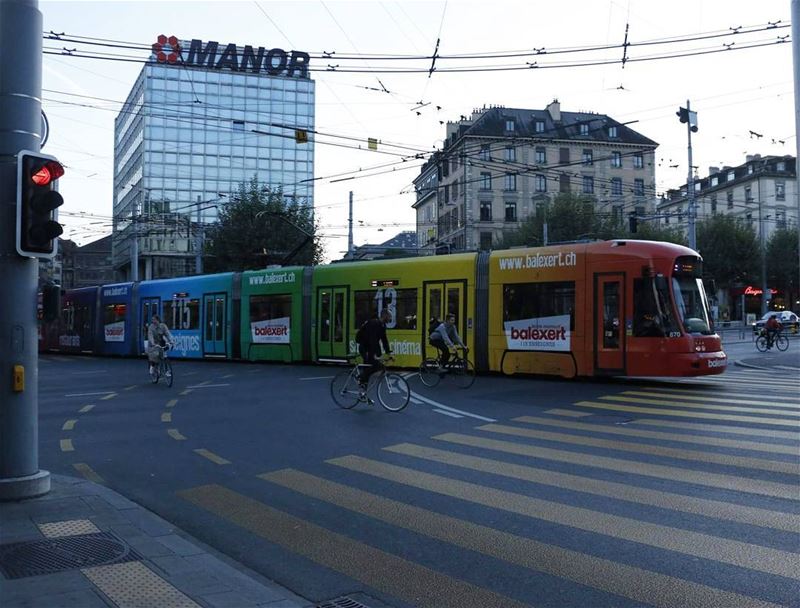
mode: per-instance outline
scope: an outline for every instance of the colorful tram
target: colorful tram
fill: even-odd
[[[728,363],[719,337],[714,331],[702,282],[702,259],[688,248],[668,243],[620,240],[512,250],[333,264],[314,267],[291,267],[118,284],[65,291],[60,319],[40,325],[40,350],[128,356],[143,355],[147,320],[157,312],[176,338],[175,358],[221,358],[251,361],[316,362],[342,361],[354,349],[355,329],[375,312],[389,309],[388,337],[398,366],[412,368],[435,353],[427,342],[429,320],[455,313],[458,331],[471,351],[477,370],[516,374],[549,374],[570,378],[578,376],[688,376],[723,373]]]

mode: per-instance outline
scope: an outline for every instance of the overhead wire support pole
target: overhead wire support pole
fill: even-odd
[[[797,201],[797,211],[796,228],[798,236],[798,277],[796,297],[795,310],[800,303],[800,188],[797,184],[800,165],[800,123],[800,0],[791,0],[791,27],[792,37],[794,94],[796,155],[795,160],[795,194]]]

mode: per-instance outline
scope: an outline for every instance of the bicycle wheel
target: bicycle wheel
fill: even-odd
[[[789,346],[789,341],[787,337],[781,334],[781,335],[776,336],[775,340],[775,344],[779,351],[786,351]]]
[[[330,389],[332,397],[339,407],[346,409],[352,409],[359,401],[360,388],[356,378],[352,369],[347,369],[342,371],[333,378],[330,385]]]
[[[437,359],[425,359],[420,366],[419,373],[420,378],[423,384],[428,387],[435,387],[440,381],[441,377],[439,373],[440,369]]]
[[[174,378],[171,363],[169,360],[163,360],[163,376],[166,382],[168,387],[172,387]]]
[[[410,399],[410,390],[408,384],[404,378],[398,374],[392,373],[385,373],[378,383],[377,392],[378,398],[385,409],[394,412],[400,411],[406,407]]]
[[[461,388],[465,389],[471,387],[475,380],[475,372],[474,367],[468,359],[461,359],[456,361],[452,365],[451,374],[455,383]]]
[[[160,374],[159,373],[159,365],[154,365],[150,367],[149,375],[152,383],[155,384],[158,382]]]
[[[757,338],[755,343],[756,347],[759,352],[766,352],[768,349],[767,341],[766,337],[762,335]]]

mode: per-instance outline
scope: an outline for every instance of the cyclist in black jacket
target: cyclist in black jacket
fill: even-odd
[[[379,315],[374,316],[363,324],[359,331],[358,341],[359,351],[365,365],[362,369],[360,380],[362,387],[366,387],[370,376],[379,369],[378,360],[385,351],[388,355],[391,351],[386,332],[386,325],[392,317],[388,309],[383,309]]]

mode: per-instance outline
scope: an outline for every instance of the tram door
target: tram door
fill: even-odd
[[[141,329],[140,334],[141,338],[138,345],[139,352],[145,352],[144,343],[148,338],[148,327],[152,319],[152,315],[161,315],[160,308],[160,298],[156,297],[152,298],[141,298],[141,314],[140,319]]]
[[[625,300],[624,287],[624,274],[595,274],[594,281],[595,304],[594,309],[595,322],[594,337],[595,354],[594,361],[595,370],[600,373],[625,373],[625,338],[624,305]]]
[[[226,355],[226,328],[227,294],[223,293],[216,294],[204,294],[204,316],[203,347],[204,355]]]
[[[467,343],[466,333],[467,329],[466,301],[465,297],[466,281],[445,281],[441,282],[428,282],[424,283],[425,294],[424,309],[425,313],[422,325],[423,337],[423,357],[434,357],[438,356],[437,348],[429,346],[429,328],[433,319],[443,322],[448,314],[454,314],[456,318],[456,328],[463,342]]]
[[[348,287],[322,287],[317,290],[317,312],[316,333],[318,358],[333,358],[342,359],[346,357],[349,351],[347,341],[348,337],[347,326],[349,317],[348,304]]]

